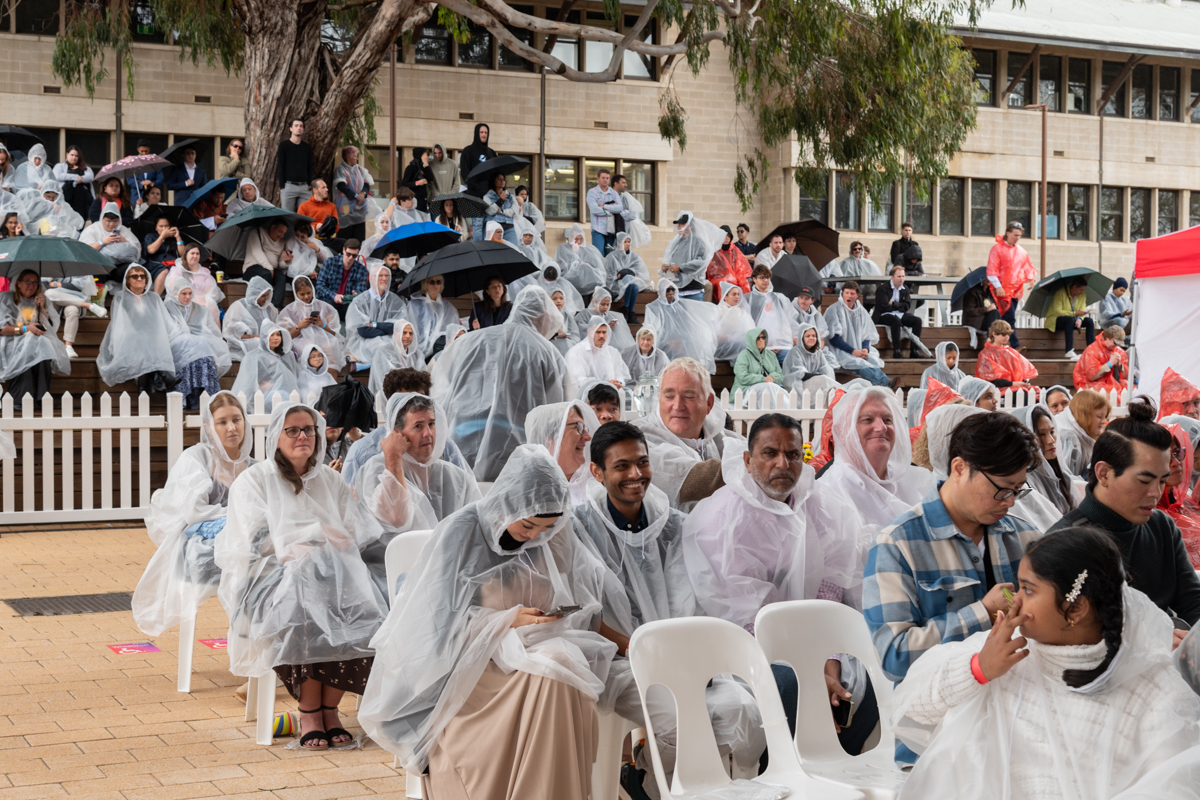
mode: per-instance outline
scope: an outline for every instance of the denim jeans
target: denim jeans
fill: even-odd
[[[869,381],[874,385],[879,386],[890,386],[890,380],[886,374],[878,368],[867,366],[869,367],[862,368],[855,370],[850,370],[855,372],[861,377]]]
[[[1015,349],[1020,347],[1019,339],[1017,333],[1015,315],[1017,310],[1018,300],[1014,300],[1011,304],[1006,312],[999,317],[1009,323],[1013,330],[1009,340],[1009,345]]]
[[[627,316],[634,314],[639,288],[638,283],[630,283],[626,288],[623,295],[624,303],[624,312]]]
[[[602,256],[606,256],[615,246],[615,234],[605,234],[592,230],[591,233],[592,243],[600,252]]]

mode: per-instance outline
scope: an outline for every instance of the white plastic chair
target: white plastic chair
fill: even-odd
[[[273,730],[276,689],[279,684],[278,677],[273,671],[258,677],[251,677],[248,682],[246,703],[245,722],[256,721],[256,744],[270,747],[273,743]]]
[[[712,676],[731,673],[746,681],[757,700],[768,745],[769,767],[755,782],[790,787],[793,797],[809,800],[858,800],[862,793],[806,774],[796,754],[770,665],[753,636],[735,624],[716,618],[695,617],[657,621],[645,624],[635,631],[628,651],[647,722],[647,736],[657,783],[663,797],[694,797],[726,786],[732,782],[719,754],[706,703],[705,689]],[[674,697],[677,714],[676,764],[671,788],[663,769],[646,700],[648,688],[659,683]]]
[[[196,623],[196,613],[192,612],[191,616],[181,621],[179,628],[179,640],[177,690],[182,693],[190,693],[190,687],[194,650]]]
[[[894,761],[895,741],[891,723],[893,700],[892,682],[884,676],[869,630],[861,613],[846,605],[823,600],[805,600],[769,604],[758,611],[755,623],[756,637],[768,661],[788,663],[795,671],[799,685],[795,747],[806,772],[864,792],[870,800],[890,800],[898,795],[907,775],[896,768]],[[852,654],[866,666],[879,708],[879,742],[874,748],[857,756],[848,755],[839,743],[834,726],[829,721],[830,709],[823,671],[827,657],[838,653]]]
[[[634,723],[621,717],[617,713],[598,711],[599,733],[597,754],[592,769],[592,800],[613,800],[618,797],[622,762],[623,745],[626,735],[635,729]]]
[[[415,564],[422,549],[432,534],[432,530],[421,530],[401,533],[391,540],[385,551],[385,571],[387,586],[393,597],[397,593],[396,581],[402,575],[410,571]],[[406,797],[419,799],[423,797],[420,776],[406,772]],[[394,761],[394,768],[400,768],[398,757]]]

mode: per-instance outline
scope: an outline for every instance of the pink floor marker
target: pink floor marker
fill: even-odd
[[[219,638],[217,639],[204,639],[198,640],[204,645],[212,649],[227,649],[227,640],[223,638]]]
[[[115,653],[121,655],[130,655],[144,653],[162,652],[161,650],[148,641],[141,643],[117,644],[106,645]]]

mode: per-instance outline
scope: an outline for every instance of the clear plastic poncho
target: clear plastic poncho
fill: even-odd
[[[252,178],[246,177],[240,180],[237,191],[225,202],[227,216],[231,217],[239,212],[252,205],[268,207],[275,207],[271,203],[263,198],[256,184]],[[245,199],[244,190],[248,187],[253,189],[253,197],[250,201]]]
[[[632,239],[632,247],[643,247],[651,243],[652,235],[647,224],[643,221],[645,214],[645,210],[641,203],[629,192],[622,192],[621,197],[623,203],[627,209],[635,214],[636,218],[632,220],[626,220],[626,226]],[[620,240],[618,234],[618,245]]]
[[[252,350],[242,361],[232,391],[236,394],[244,394],[246,403],[252,406],[255,392],[262,391],[268,410],[281,403],[290,401],[291,393],[298,390],[297,371],[297,361],[291,347],[291,335],[282,325],[264,320],[258,340],[258,349]],[[273,351],[270,347],[270,337],[277,332],[281,334],[281,346]]]
[[[956,390],[970,405],[974,406],[987,395],[991,394],[999,402],[999,392],[996,386],[988,381],[967,375],[960,382]]]
[[[547,259],[544,267],[539,265],[539,272],[519,278],[511,283],[509,290],[510,297],[514,297],[527,286],[537,286],[545,290],[548,295],[552,295],[556,291],[562,291],[564,298],[564,305],[562,312],[565,320],[573,320],[576,314],[585,308],[582,297],[577,289],[570,283],[561,277],[561,273],[558,267],[554,262]],[[546,269],[553,267],[557,276],[553,281],[546,278]],[[527,254],[532,248],[523,246],[518,249]],[[535,258],[534,263],[539,263]]]
[[[16,167],[14,185],[16,189],[39,188],[45,183],[54,180],[53,169],[47,160],[47,154],[44,145],[35,142],[26,153],[27,160]]]
[[[671,359],[687,356],[695,359],[705,366],[711,374],[716,372],[715,354],[717,345],[716,329],[718,322],[717,310],[714,304],[677,297],[669,303],[666,297],[668,290],[678,290],[672,282],[659,280],[658,289],[658,299],[647,305],[645,311],[645,322],[656,330],[660,335],[657,345]]]
[[[789,390],[794,389],[801,392],[806,390],[812,392],[836,389],[838,385],[836,381],[834,362],[829,352],[831,348],[821,346],[818,331],[818,344],[811,350],[804,343],[804,335],[809,330],[816,330],[815,326],[807,323],[801,323],[797,336],[798,344],[790,349],[782,365],[784,376],[783,386]]]
[[[377,654],[357,716],[368,736],[401,759],[407,771],[422,774],[444,728],[463,706],[490,660],[507,672],[517,670],[564,682],[594,700],[600,696],[616,646],[596,634],[601,607],[603,569],[571,533],[569,491],[561,470],[543,446],[516,447],[488,495],[442,521],[404,581],[388,617],[372,642]],[[557,524],[535,539],[508,550],[500,544],[509,524],[537,515],[563,515]],[[563,605],[581,605],[582,610],[546,624],[511,628],[521,606],[547,611]]]
[[[921,375],[920,389],[927,389],[931,378],[958,392],[959,382],[968,376],[956,364],[954,368],[947,367],[947,354],[952,348],[960,359],[961,354],[957,345],[953,342],[944,341],[937,344],[935,351],[936,363],[925,369]]]
[[[297,388],[301,401],[307,403],[315,403],[321,394],[324,387],[333,385],[337,383],[336,378],[328,372],[330,364],[328,355],[316,344],[311,342],[301,351],[297,367]],[[321,363],[315,367],[309,363],[311,355],[314,351],[320,353],[322,358]]]
[[[618,350],[607,342],[601,347],[596,347],[593,341],[594,333],[602,327],[608,327],[608,323],[600,317],[594,316],[588,326],[585,338],[569,350],[565,359],[575,381],[578,386],[593,380],[608,382],[617,381],[623,386],[628,385],[631,381],[629,370]]]
[[[600,425],[594,411],[580,399],[566,402],[549,404],[534,408],[525,419],[526,441],[531,444],[540,444],[546,447],[557,462],[560,456],[568,419],[572,410],[579,414],[590,436],[594,436]],[[589,465],[591,461],[590,440],[584,443],[581,438],[577,455],[584,462],[570,475],[566,475],[570,486],[572,505],[578,505],[586,501],[586,491],[592,480]]]
[[[679,272],[660,269],[660,297],[664,277],[678,288],[684,288],[695,282],[704,283],[708,266],[717,250],[724,242],[725,232],[710,222],[697,219],[692,212],[682,211],[679,217],[686,217],[687,221],[666,246],[661,261],[663,265],[679,267]]]
[[[461,327],[459,313],[455,306],[444,297],[431,298],[424,294],[417,294],[411,298],[405,315],[415,324],[417,331],[417,341],[425,358],[432,356],[437,339],[442,336],[449,326]]]
[[[254,276],[248,283],[245,296],[231,304],[224,316],[222,331],[233,360],[240,361],[259,347],[258,336],[264,322],[275,322],[278,317],[278,312],[269,299],[273,291],[272,284],[260,276]],[[258,303],[265,295],[268,299],[261,307]],[[252,336],[248,339],[242,339],[246,335]]]
[[[641,429],[647,440],[652,471],[652,483],[666,494],[674,508],[681,508],[685,513],[690,510],[690,502],[685,509],[679,502],[679,494],[685,480],[692,469],[703,461],[721,458],[726,441],[741,439],[737,434],[724,429],[725,412],[719,403],[714,402],[713,407],[706,417],[702,427],[702,436],[698,439],[686,439],[677,435],[667,427],[660,414],[661,405],[656,403],[650,415],[632,420],[632,424]]]
[[[650,277],[648,268],[643,258],[634,251],[630,234],[622,232],[616,234],[615,247],[605,258],[606,285],[614,297],[623,297],[627,287],[632,284],[637,284],[639,291],[650,288]],[[624,249],[625,240],[631,240],[631,247],[627,253]]]
[[[379,347],[370,370],[368,388],[373,396],[382,391],[384,380],[389,372],[396,369],[409,368],[420,370],[426,370],[426,360],[419,346],[415,326],[406,319],[398,319],[393,326],[393,334],[389,337],[380,337],[380,341],[390,343],[391,347]],[[413,338],[411,344],[405,347],[402,340],[406,329],[412,332]]]
[[[717,345],[714,357],[718,360],[723,360],[731,363],[735,361],[745,346],[745,337],[748,332],[756,327],[754,320],[748,308],[744,307],[740,302],[731,306],[727,301],[728,296],[733,290],[741,288],[734,283],[720,282],[720,301],[716,306],[718,317],[718,324],[716,329]]]
[[[223,376],[231,369],[232,361],[228,348],[217,325],[207,311],[190,300],[186,303],[180,302],[180,293],[185,289],[191,289],[190,283],[184,278],[173,276],[166,281],[167,299],[163,302],[169,316],[176,321],[176,330],[172,332],[170,343],[177,373],[190,363],[205,357],[212,357],[218,376]]]
[[[386,214],[380,214],[375,217],[374,224],[374,234],[363,241],[360,252],[363,256],[369,270],[384,263],[382,259],[375,258],[371,255],[377,247],[381,240],[391,228],[391,217]]]
[[[754,318],[755,326],[765,329],[768,335],[767,349],[787,349],[793,346],[793,318],[791,303],[786,296],[773,291],[761,292],[753,286],[750,292],[742,296],[740,304]]]
[[[899,798],[956,798],[960,800],[1003,800],[1033,798],[1148,800],[1194,798],[1200,769],[1200,701],[1177,672],[1171,658],[1171,619],[1143,594],[1125,584],[1121,648],[1107,670],[1090,684],[1073,689],[1062,681],[1063,669],[1080,668],[1086,655],[1104,656],[1106,645],[1050,646],[1028,639],[1028,656],[1004,674],[982,686],[968,676],[970,658],[982,649],[989,632],[976,633],[964,641],[937,645],[917,659],[895,693],[893,715],[897,737],[922,753]]]
[[[126,271],[123,284],[114,294],[109,322],[104,335],[96,362],[97,368],[104,383],[111,386],[154,372],[175,373],[175,361],[172,353],[171,334],[176,328],[176,321],[168,312],[161,298],[150,289],[152,284],[148,273],[142,266],[132,265]],[[146,277],[142,294],[134,294],[129,287],[129,278],[140,270]]]
[[[841,297],[838,301],[825,310],[824,315],[830,339],[837,335],[853,349],[862,349],[864,341],[869,351],[868,359],[861,359],[836,347],[833,348],[833,355],[839,366],[846,369],[855,371],[870,367],[883,368],[884,364],[875,346],[879,340],[879,334],[875,323],[860,301],[852,310]]]
[[[319,315],[319,321],[325,328],[314,325],[305,328],[293,339],[292,348],[299,355],[310,343],[319,346],[329,361],[328,365],[338,369],[345,364],[345,348],[344,341],[338,333],[341,324],[338,312],[332,305],[317,298],[312,282],[309,278],[302,276],[293,279],[292,284],[294,301],[285,306],[278,314],[278,321],[290,329],[315,313]],[[306,303],[299,300],[298,288],[306,284],[312,292],[312,302]]]
[[[11,290],[0,294],[0,326],[20,326],[38,321],[45,331],[44,335],[28,334],[0,337],[0,381],[9,382],[39,363],[49,360],[54,374],[70,375],[71,365],[65,346],[57,334],[60,323],[59,313],[51,302],[45,302],[45,313],[38,313],[35,298],[21,298],[14,278]],[[13,397],[19,409],[22,398]]]
[[[1057,457],[1061,469],[1071,478],[1085,478],[1096,442],[1078,422],[1073,413],[1072,409],[1068,408],[1054,417],[1057,433]]]
[[[389,287],[392,279],[391,271],[381,265],[370,270],[369,289],[354,298],[346,312],[345,325],[345,348],[347,354],[364,363],[373,363],[379,351],[390,345],[390,340],[385,335],[365,339],[360,333],[360,328],[369,328],[378,323],[395,322],[410,315],[409,304],[389,289],[380,293],[377,287],[380,273],[387,273]],[[418,342],[421,333],[418,329]]]
[[[289,402],[275,405],[266,431],[267,459],[248,468],[231,487],[225,528],[216,539],[215,560],[222,572],[219,596],[230,622],[227,638],[231,673],[248,677],[267,675],[276,666],[343,661],[374,655],[369,642],[383,621],[387,607],[359,553],[382,533],[378,524],[362,507],[339,474],[322,463],[325,447],[324,418],[307,406]],[[299,494],[280,474],[274,457],[287,415],[296,409],[308,409],[316,427],[315,464],[302,476],[303,488]]]
[[[112,231],[106,230],[103,225],[102,219],[86,226],[79,235],[79,242],[89,245],[100,244],[111,233],[115,233],[122,237],[122,241],[102,245],[98,252],[108,257],[116,263],[128,263],[138,261],[141,256],[141,245],[130,229],[120,224]],[[109,213],[108,207],[115,209],[110,213],[116,213],[114,204],[108,204],[105,208],[105,213]]]
[[[87,223],[63,198],[60,184],[56,180],[45,181],[40,189],[23,189],[18,194],[18,199],[24,203],[26,211],[26,219],[21,219],[27,235],[39,234],[75,239]],[[45,194],[55,194],[55,198],[46,198]]]
[[[301,276],[310,277],[319,271],[320,266],[333,256],[333,252],[319,240],[310,236],[305,238],[294,234],[286,240],[284,247],[294,255],[292,261],[287,264],[287,276],[293,280]],[[309,246],[309,242],[316,245],[316,250]]]
[[[607,285],[605,259],[598,249],[589,243],[580,225],[575,223],[564,231],[566,241],[557,248],[554,258],[560,269],[561,277],[568,281],[584,296],[591,294],[596,288]],[[583,237],[584,241],[580,245],[574,242],[576,236]]]
[[[256,461],[250,455],[254,440],[253,430],[247,424],[237,460],[229,457],[215,428],[209,406],[205,405],[201,412],[200,443],[185,450],[170,471],[165,486],[152,495],[146,519],[147,534],[157,547],[133,593],[132,608],[135,623],[145,635],[158,636],[194,616],[200,604],[217,593],[221,573],[214,560],[215,539],[189,529],[198,523],[225,519],[231,484],[238,476]]]
[[[472,466],[477,480],[493,481],[515,448],[526,441],[523,425],[528,412],[541,405],[567,401],[576,389],[563,357],[547,338],[563,328],[563,318],[543,289],[528,286],[515,297],[508,321],[456,339],[442,352],[433,369],[433,396],[447,412],[445,420],[449,436]]]
[[[624,358],[630,371],[631,379],[636,382],[648,375],[657,379],[669,363],[670,359],[665,353],[656,346],[658,335],[653,326],[644,323],[639,329],[637,336],[638,346]],[[648,332],[651,342],[651,351],[647,354],[643,354],[640,347],[640,343]]]
[[[576,319],[583,324],[577,325],[581,332],[586,329],[594,317],[599,317],[607,323],[610,331],[608,345],[615,348],[623,355],[635,346],[634,339],[627,322],[623,316],[612,310],[612,296],[607,289],[597,288],[593,294],[588,308],[576,314]],[[606,299],[610,301],[609,310],[604,312],[600,311],[601,302]]]
[[[821,312],[819,303],[815,302],[806,310],[801,309],[797,298],[791,302],[790,309],[793,316],[793,324],[797,327],[806,323],[816,328],[823,342],[828,342],[829,334],[827,322]]]

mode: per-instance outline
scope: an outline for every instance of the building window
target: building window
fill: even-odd
[[[441,25],[428,23],[418,28],[413,38],[416,63],[451,65],[451,40],[449,32]]]
[[[1103,187],[1100,197],[1100,237],[1102,241],[1123,241],[1123,219],[1124,215],[1123,196],[1123,189],[1116,187]]]
[[[28,126],[22,126],[27,130],[37,136],[43,141],[47,154],[47,162],[51,167],[62,160],[59,150],[59,140],[60,128],[43,128]],[[99,169],[109,162],[106,158],[94,171],[99,173]],[[14,160],[19,158],[16,153],[12,153]],[[4,136],[0,136],[1,141]]]
[[[626,79],[657,80],[657,58],[625,50],[623,57],[623,76]],[[640,41],[653,45],[656,41],[656,20],[650,20],[640,35]],[[637,16],[625,16],[624,21],[624,28],[629,31],[636,26]]]
[[[151,153],[157,154],[163,152],[168,146],[168,136],[164,134],[125,132],[123,136],[124,142],[120,157],[137,155],[137,142],[144,140],[149,144]],[[70,136],[68,132],[68,145],[71,145]]]
[[[990,50],[977,50],[972,51],[975,63],[974,77],[975,83],[975,97],[977,105],[995,106],[995,75],[996,51]]]
[[[1191,121],[1195,123],[1200,123],[1200,103],[1197,103],[1197,99],[1200,98],[1200,69],[1191,70],[1189,105],[1193,106],[1193,110],[1191,116]]]
[[[1039,103],[1045,104],[1049,111],[1057,112],[1062,110],[1061,99],[1062,73],[1062,56],[1041,56],[1038,63],[1039,81]]]
[[[1014,85],[1006,100],[1008,108],[1022,108],[1029,103],[1030,91],[1029,93],[1030,75],[1027,69],[1019,82]],[[1021,72],[1029,58],[1029,54],[1009,52],[1007,60],[1007,73],[1006,86],[1011,83],[1016,75]]]
[[[1151,190],[1132,188],[1129,193],[1130,241],[1135,241],[1152,236],[1151,221]]]
[[[457,47],[459,66],[486,68],[492,68],[493,36],[484,26],[469,24],[470,38],[465,42],[459,43]]]
[[[1090,240],[1090,187],[1085,185],[1069,185],[1067,196],[1067,238],[1071,240]]]
[[[1091,60],[1071,58],[1069,62],[1068,73],[1068,112],[1090,114],[1091,86]]]
[[[534,65],[501,44],[498,58],[499,68],[504,69],[527,71],[533,71]],[[513,36],[524,44],[533,47],[533,33],[527,29],[510,26],[505,26]],[[531,16],[536,16],[536,9],[531,6],[512,5],[515,11]]]
[[[655,191],[654,166],[653,162],[642,162],[622,161],[621,166],[621,173],[627,181],[626,191],[633,196],[644,209],[640,219],[648,224],[654,224],[655,214]]]
[[[556,38],[551,54],[570,68],[579,69],[579,42],[576,38]],[[579,11],[570,11],[567,16],[566,22],[573,24],[580,24],[581,20]],[[547,19],[557,19],[557,13],[552,17],[548,8],[547,10]]]
[[[59,0],[22,0],[16,4],[15,13],[15,32],[21,34],[33,34],[53,36],[57,35],[59,31],[59,15],[60,4]]]
[[[1159,67],[1158,101],[1158,119],[1165,121],[1180,121],[1181,111],[1179,103],[1180,95],[1181,69],[1174,67]]]
[[[1200,225],[1200,191],[1190,191],[1189,212],[1189,227]]]
[[[1127,79],[1112,96],[1103,109],[1103,115],[1107,116],[1122,117],[1126,116],[1126,93]],[[1123,70],[1124,65],[1120,62],[1114,62],[1104,61],[1102,69],[1102,87],[1103,93],[1107,93],[1108,89]]]
[[[515,193],[517,187],[523,185],[530,189],[532,194],[532,182],[533,156],[530,154],[511,154],[528,159],[530,163],[518,167],[515,171],[506,173],[506,188],[509,193]]]
[[[971,236],[995,236],[995,181],[991,180],[971,179]]]
[[[390,174],[391,167],[388,152],[388,146],[371,146],[367,148],[370,158],[365,161],[369,166],[371,174],[375,178],[372,192],[380,200],[394,196]],[[403,165],[399,160],[398,152],[397,168],[402,169]],[[364,163],[363,159],[359,163]]]
[[[1010,181],[1007,185],[1006,197],[1007,215],[1007,222],[1021,222],[1027,235],[1032,236],[1034,232],[1031,227],[1032,215],[1032,184],[1025,182],[1014,182]]]
[[[1060,205],[1062,184],[1048,183],[1046,189],[1046,202],[1045,215],[1046,219],[1045,236],[1049,239],[1061,239],[1060,227],[1061,213]],[[1040,202],[1041,184],[1034,185],[1034,190]],[[1042,233],[1039,228],[1038,234]]]
[[[584,69],[588,72],[602,72],[608,68],[615,49],[613,43],[590,40],[585,40],[585,47],[584,52],[585,60]],[[608,19],[603,12],[587,11],[585,15],[585,24],[593,27],[615,31],[617,25]]]
[[[1153,66],[1142,64],[1134,68],[1131,75],[1131,117],[1137,119],[1152,119],[1152,112]]]
[[[947,178],[941,180],[939,186],[939,219],[938,230],[940,235],[949,235],[960,236],[964,235],[964,213],[965,209],[964,186],[964,178]]]
[[[857,194],[853,186],[853,177],[850,173],[838,172],[835,190],[835,227],[839,229],[857,231],[861,229],[861,220]]]
[[[578,163],[577,159],[547,158],[545,170],[544,193],[544,214],[548,219],[563,220],[577,220],[579,216],[579,194]]]
[[[110,152],[110,133],[105,131],[75,130],[67,129],[66,134],[66,148],[77,147],[81,152],[87,164],[93,168],[94,172],[98,173],[102,167],[111,161]]]
[[[130,6],[129,10],[131,35],[134,41],[164,44],[167,40],[166,32],[158,29],[153,8],[149,0],[135,0]]]
[[[894,214],[895,186],[892,186],[880,196],[871,198],[868,219],[868,230],[875,232],[894,232]]]
[[[809,195],[802,186],[799,190],[799,198],[798,211],[800,220],[809,219],[814,219],[824,224],[828,224],[828,192],[822,191],[815,197]],[[827,179],[827,174],[822,177]]]
[[[914,234],[933,234],[933,210],[932,201],[934,188],[931,184],[926,191],[926,199],[921,199],[911,181],[906,181],[904,219],[912,224]]]
[[[1179,192],[1174,190],[1160,190],[1158,192],[1157,235],[1161,236],[1178,230],[1179,208]]]

